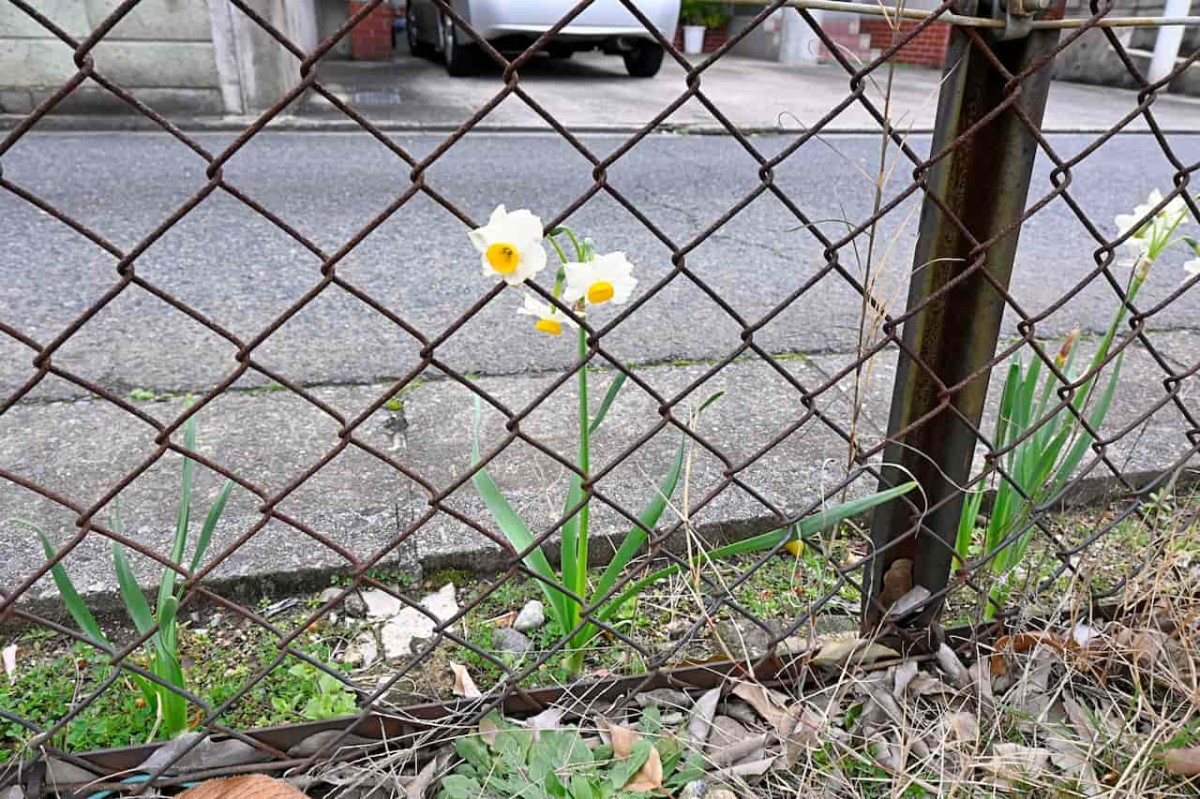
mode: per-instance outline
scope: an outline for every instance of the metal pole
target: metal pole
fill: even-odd
[[[867,579],[863,618],[864,629],[874,629],[883,621],[884,603],[895,599],[897,576],[905,583],[911,566],[911,584],[937,592],[946,586],[953,563],[951,556],[963,500],[961,487],[969,477],[989,376],[986,372],[952,395],[944,396],[942,388],[955,385],[981,369],[994,355],[1005,304],[1001,295],[978,268],[954,287],[944,288],[969,269],[973,242],[986,242],[1020,218],[1024,209],[1038,145],[1017,115],[1008,108],[970,136],[960,139],[971,126],[1006,100],[1006,80],[965,32],[956,27],[951,35],[930,154],[951,150],[929,170],[908,300],[902,338],[906,351],[900,354],[889,421],[889,437],[880,485],[894,485],[914,477],[921,484],[932,512],[922,517],[901,501],[879,507],[871,521],[874,550],[882,552]],[[976,30],[1011,75],[1046,56],[1058,42],[1058,31],[1034,31],[1023,37],[1004,40],[1000,31]],[[1049,62],[1019,83],[1019,104],[1036,125],[1041,123],[1052,73]],[[1019,227],[986,248],[984,267],[996,283],[1007,291],[1019,235]],[[927,608],[918,622],[927,624],[939,617],[940,605]],[[1065,0],[1058,0],[1048,16],[1061,15]],[[989,12],[985,7],[960,9],[965,13]],[[884,592],[884,576],[895,563],[895,568]],[[929,195],[935,195],[951,213],[940,209]]]
[[[1158,82],[1169,75],[1174,69],[1182,41],[1184,30],[1180,27],[1165,27],[1158,30],[1156,41],[1151,62],[1148,71],[1148,80],[1152,83]],[[1166,0],[1164,16],[1184,17],[1190,13],[1191,0]]]

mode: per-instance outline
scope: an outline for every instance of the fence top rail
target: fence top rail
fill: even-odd
[[[918,20],[936,17],[939,21],[958,26],[983,28],[1005,28],[1005,23],[1003,19],[962,15],[949,12],[940,13],[927,10],[890,7],[882,3],[843,2],[839,0],[788,0],[782,6],[802,9],[825,10],[879,17]],[[1075,29],[1088,24],[1103,28],[1187,26],[1200,26],[1200,16],[1160,16],[1156,17],[1106,17],[1093,24],[1093,18],[1072,18],[1052,20],[1032,20],[1029,26],[1034,29]],[[726,0],[730,5],[753,6],[764,6],[770,4],[764,0]]]

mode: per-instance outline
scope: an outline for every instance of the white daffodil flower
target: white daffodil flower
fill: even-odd
[[[1184,278],[1184,282],[1193,279],[1195,276],[1200,275],[1200,257],[1191,259],[1183,263],[1183,268],[1187,273],[1187,277]]]
[[[563,297],[568,302],[573,303],[582,299],[592,306],[610,302],[620,305],[628,301],[637,283],[632,274],[633,266],[622,251],[595,256],[593,260],[583,263],[576,262],[564,264],[566,282]]]
[[[531,316],[536,318],[535,329],[541,332],[556,336],[561,335],[564,327],[577,328],[577,324],[563,313],[557,309],[526,294],[522,307],[517,309],[517,314]]]
[[[519,285],[535,275],[546,266],[547,256],[542,244],[543,228],[541,220],[525,208],[508,213],[503,205],[499,205],[492,213],[487,224],[470,232],[468,237],[481,255],[482,271],[485,277],[498,273],[507,284],[514,286]]]
[[[1151,211],[1163,201],[1163,195],[1156,189],[1150,192],[1145,203],[1137,205],[1131,214],[1120,214],[1113,218],[1120,235],[1124,236],[1134,229],[1133,235],[1120,245],[1123,254],[1118,264],[1144,270],[1148,268],[1170,242],[1170,237],[1178,227],[1186,222],[1188,210],[1183,195],[1176,195],[1160,210],[1151,217],[1147,218]]]

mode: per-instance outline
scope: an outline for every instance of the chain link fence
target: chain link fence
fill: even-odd
[[[946,640],[984,640],[1015,614],[1052,613],[1064,603],[1119,601],[1127,581],[1163,552],[1162,519],[1191,513],[1185,497],[1200,442],[1192,380],[1200,364],[1194,333],[1172,315],[1194,295],[1196,245],[1185,233],[1200,220],[1186,149],[1155,120],[1160,92],[1200,58],[1191,52],[1167,78],[1149,84],[1111,26],[1114,6],[1093,2],[1088,16],[1057,24],[1061,11],[946,2],[924,13],[854,7],[897,23],[892,45],[865,64],[847,56],[802,3],[787,11],[807,23],[848,79],[846,97],[798,135],[762,137],[744,134],[705,93],[704,76],[785,3],[764,4],[754,20],[709,57],[686,59],[633,1],[624,3],[685,77],[678,98],[608,153],[558,122],[523,82],[520,72],[590,5],[581,1],[522,53],[497,52],[453,6],[438,1],[441,15],[503,69],[495,96],[422,156],[321,83],[320,60],[380,3],[366,3],[311,53],[295,45],[248,1],[232,5],[296,58],[292,89],[224,145],[183,130],[108,77],[95,48],[138,2],[127,0],[82,41],[69,35],[30,3],[12,5],[74,52],[75,74],[3,137],[0,167],[80,85],[100,85],[205,165],[200,187],[133,246],[121,246],[80,215],[0,172],[8,201],[37,208],[106,257],[104,290],[51,335],[34,335],[23,318],[0,317],[6,353],[32,370],[3,394],[0,416],[14,437],[51,382],[68,386],[104,412],[93,425],[64,426],[59,435],[103,437],[107,425],[136,425],[145,445],[98,496],[75,493],[70,480],[38,470],[36,450],[0,465],[5,487],[5,547],[33,553],[37,568],[5,571],[0,616],[17,651],[81,651],[76,695],[37,717],[0,705],[10,766],[4,778],[32,795],[53,788],[44,758],[111,773],[141,764],[149,748],[84,757],[69,731],[99,724],[92,707],[124,693],[162,736],[171,695],[183,699],[184,728],[200,732],[139,783],[110,786],[132,795],[231,768],[170,770],[215,735],[247,743],[267,761],[236,770],[313,769],[346,742],[388,736],[409,745],[498,706],[533,712],[561,695],[538,686],[588,678],[572,690],[599,702],[660,685],[696,685],[734,668],[804,679],[804,643],[840,628],[919,652]],[[447,353],[515,289],[487,280],[463,310],[419,322],[343,268],[374,231],[417,202],[444,208],[464,235],[485,225],[439,184],[434,168],[503,101],[527,104],[579,158],[586,188],[542,217],[545,234],[567,246],[566,227],[597,197],[622,211],[670,255],[627,303],[590,314],[544,279],[523,286],[543,305],[539,319],[585,331],[567,367],[512,383],[473,374]],[[297,101],[319,95],[400,163],[408,178],[387,205],[335,248],[323,246],[231,177],[230,161]],[[188,216],[218,198],[236,203],[319,263],[302,293],[249,332],[237,332],[138,263],[164,237],[189,237]],[[167,306],[232,357],[219,380],[184,400],[145,401],[61,356],[91,323],[132,293]],[[676,235],[610,176],[684,103],[700,103],[751,164],[752,187],[700,229]],[[398,379],[357,387],[353,406],[275,366],[262,353],[293,319],[337,294],[417,353]],[[821,262],[777,286],[771,305],[748,315],[696,257],[763,197],[778,203]],[[1066,152],[1041,126],[1054,59],[1088,34],[1102,35],[1138,90],[1119,123]],[[852,106],[870,114],[884,154],[866,216],[829,221],[795,198],[779,173],[824,146],[836,118]],[[734,325],[738,343],[719,357],[690,363],[645,364],[621,330],[681,285],[705,299],[695,325]],[[294,404],[296,422],[313,430],[303,466],[281,473],[239,467],[248,450],[271,451],[272,441],[247,441],[233,453],[205,445],[205,433],[244,396]],[[1134,128],[1169,168],[1170,181],[1115,229],[1076,194],[1080,175],[1101,149],[1124,151]],[[417,508],[369,546],[340,520],[335,491],[318,519],[291,511],[288,502],[336,468],[360,469]],[[953,23],[932,141],[908,133],[889,108],[890,89],[907,79],[893,57],[929,26]],[[170,534],[119,524],[118,504],[153,474],[176,474],[195,469],[191,535],[214,533],[202,559],[170,548]],[[407,657],[367,655],[356,670],[337,666],[351,637],[314,649],[308,635],[350,615],[364,590],[421,629]],[[1087,234],[1090,250],[1060,256],[1087,267],[1056,297],[1012,287],[1013,267],[1031,221],[1048,215]],[[162,669],[181,618],[219,649],[226,629],[260,642],[249,668],[228,670],[223,691],[202,693]],[[774,319],[820,306],[832,291],[851,293],[843,324],[858,341],[852,352],[787,355],[763,343]],[[354,697],[340,718],[247,736],[258,716],[239,710],[277,698],[279,674],[300,668],[313,696]],[[410,426],[419,412],[453,420],[460,462],[431,472],[377,431],[384,416]],[[456,565],[485,566],[445,603],[404,572],[424,539],[460,541]],[[313,570],[283,538],[323,554],[318,576],[338,575],[331,590],[290,606],[248,600],[262,573]],[[107,561],[112,546],[137,562],[74,599],[97,609],[96,631],[69,611],[71,569],[81,556]],[[492,634],[511,625],[510,610],[541,596],[552,619],[529,651],[507,651]],[[879,267],[889,228],[916,234],[911,274],[889,284]],[[133,628],[119,620],[136,577],[159,598]],[[1095,329],[1069,333],[1059,321],[1079,302],[1101,309]],[[225,482],[239,523],[201,524]],[[242,580],[225,567],[246,550],[270,567]],[[466,662],[484,691],[431,679]],[[584,459],[573,426],[587,378],[582,417],[597,439]],[[9,285],[8,292],[71,293],[71,285]],[[885,429],[864,414],[869,401],[891,409]],[[403,405],[432,386],[441,393],[421,411]],[[1062,265],[1039,258],[1015,269],[1051,273]],[[210,654],[191,651],[181,670],[198,672]],[[419,268],[420,253],[399,253],[396,268]],[[321,747],[288,749],[322,730]],[[753,423],[764,405],[776,411],[767,426]],[[824,451],[837,451],[840,463],[812,462]],[[535,490],[506,504],[525,481]]]

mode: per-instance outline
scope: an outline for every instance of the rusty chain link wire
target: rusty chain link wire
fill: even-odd
[[[525,555],[551,540],[584,504],[602,508],[646,533],[652,559],[689,568],[706,598],[705,618],[724,612],[764,631],[772,658],[780,641],[809,628],[815,617],[847,590],[866,597],[865,616],[880,621],[879,579],[900,558],[933,558],[941,572],[922,605],[932,613],[957,592],[988,592],[977,577],[998,552],[959,562],[936,516],[957,516],[965,495],[1007,480],[1017,486],[1008,457],[1021,440],[1000,447],[958,400],[970,391],[985,395],[991,371],[1019,354],[1036,359],[1061,382],[1048,415],[1070,413],[1093,440],[1088,457],[1060,495],[1043,501],[1009,540],[1033,530],[1060,562],[1045,584],[1078,569],[1079,558],[1127,519],[1144,515],[1152,493],[1169,487],[1200,450],[1200,421],[1185,389],[1200,363],[1179,364],[1148,335],[1156,317],[1192,288],[1194,277],[1151,306],[1131,303],[1115,262],[1120,243],[1091,220],[1072,191],[1075,168],[1136,122],[1144,123],[1174,173],[1164,204],[1182,197],[1193,220],[1200,220],[1192,178],[1198,166],[1181,160],[1155,117],[1153,105],[1162,90],[1200,58],[1192,52],[1164,79],[1148,83],[1114,31],[1101,25],[1113,6],[1094,0],[1088,19],[1053,42],[1015,69],[1005,54],[1011,45],[983,28],[955,27],[953,37],[1000,89],[995,105],[952,135],[937,136],[928,157],[919,154],[867,87],[925,29],[961,11],[961,4],[947,0],[910,27],[894,31],[891,44],[868,63],[854,63],[806,9],[795,10],[849,77],[846,97],[771,156],[705,93],[703,78],[730,50],[786,3],[770,2],[715,52],[695,62],[685,59],[631,0],[621,1],[686,75],[683,92],[606,156],[599,155],[524,89],[520,70],[591,3],[582,0],[523,52],[511,58],[497,51],[443,0],[437,4],[503,71],[497,92],[425,156],[420,158],[323,84],[316,66],[383,1],[365,2],[336,33],[307,53],[243,0],[230,0],[237,9],[299,62],[292,88],[216,152],[109,78],[93,51],[139,1],[125,0],[84,40],[71,36],[26,0],[10,2],[73,52],[76,72],[0,141],[0,188],[63,224],[114,260],[113,282],[101,296],[50,338],[34,337],[15,319],[0,319],[0,333],[26,350],[35,374],[0,401],[0,417],[18,407],[49,377],[66,381],[153,429],[153,448],[94,502],[48,486],[1,462],[0,478],[74,515],[74,531],[57,541],[58,554],[14,584],[0,585],[0,622],[38,627],[92,647],[100,647],[71,625],[23,600],[85,541],[107,538],[176,573],[185,585],[182,608],[211,604],[269,635],[278,653],[219,704],[183,690],[199,731],[243,740],[271,757],[261,770],[289,768],[301,773],[332,756],[344,736],[373,730],[412,736],[424,729],[421,712],[382,711],[389,693],[427,667],[446,646],[469,651],[505,676],[459,716],[464,724],[506,701],[534,709],[547,700],[530,687],[582,626],[591,622],[647,664],[642,686],[671,671],[703,620],[666,649],[651,650],[622,626],[594,619],[598,605],[555,585],[585,607],[579,627],[562,633],[555,646],[515,665],[466,637],[460,623],[492,595],[512,581],[546,581],[522,562]],[[420,197],[438,204],[469,229],[478,225],[430,176],[431,167],[509,97],[516,97],[590,165],[590,184],[545,224],[550,231],[599,195],[613,200],[670,251],[670,271],[604,323],[585,320],[588,352],[523,405],[508,405],[446,359],[442,347],[505,290],[497,284],[441,329],[422,329],[340,272],[343,260],[399,210]],[[846,561],[829,563],[837,578],[798,617],[776,626],[735,598],[781,547],[755,555],[734,579],[719,581],[666,542],[687,533],[688,521],[733,490],[754,498],[777,526],[791,525],[857,484],[897,481],[880,462],[899,445],[940,423],[969,429],[968,477],[946,490],[896,500],[889,512],[905,520]],[[79,87],[97,84],[205,161],[204,184],[132,247],[124,248],[3,173],[5,155]],[[265,127],[310,92],[324,99],[408,167],[410,184],[336,250],[323,248],[225,175],[225,165]],[[239,335],[138,272],[138,259],[207,199],[226,194],[321,261],[310,289],[251,336]],[[135,288],[193,320],[237,351],[226,375],[175,418],[164,422],[116,391],[60,365],[55,356],[90,320]],[[757,166],[756,184],[691,239],[673,237],[609,180],[610,169],[684,104],[699,103]],[[327,292],[344,292],[420,344],[419,361],[356,415],[344,414],[303,383],[262,361],[257,351],[285,324]],[[337,442],[277,491],[249,479],[214,454],[185,449],[179,430],[247,375],[272,381],[337,425]],[[255,497],[257,519],[190,573],[162,551],[98,518],[129,486],[171,455],[189,457]],[[775,181],[776,171],[853,106],[864,110],[911,168],[911,180],[834,238]],[[504,432],[474,467],[441,485],[363,437],[362,426],[392,398],[431,372],[456,383],[505,420]],[[823,251],[824,264],[758,318],[747,317],[687,263],[690,255],[764,195],[776,199]],[[664,392],[610,348],[611,332],[675,283],[702,291],[740,331],[740,343],[679,392]],[[421,490],[426,508],[374,552],[360,553],[280,507],[288,497],[346,452],[358,452],[391,469]],[[348,580],[340,592],[288,628],[207,585],[206,578],[271,524],[341,557]],[[1070,157],[1059,155],[1041,129],[1041,111],[1029,100],[1059,54],[1090,30],[1099,31],[1138,87],[1137,102],[1120,121]],[[658,419],[591,474],[526,429],[526,421],[580,371],[597,366],[622,375],[653,401]],[[366,688],[294,645],[302,633],[340,608],[351,592],[369,586],[431,620],[435,635],[378,683]],[[222,721],[270,675],[297,657],[359,692],[361,715],[331,726],[344,734],[308,757],[290,757],[281,739],[252,736]],[[907,308],[894,308],[842,261],[845,253],[913,198],[969,248],[948,281]],[[450,501],[470,489],[471,476],[511,448],[524,445],[582,480],[585,498],[539,531],[532,546],[517,552],[486,518],[472,516]],[[484,585],[450,620],[438,619],[407,592],[374,576],[373,570],[441,517],[452,520],[507,552],[508,569]],[[747,457],[735,458],[689,420],[688,407],[711,377],[745,357],[766,365],[793,390],[805,411]],[[800,378],[761,342],[760,331],[802,299],[826,291],[830,281],[852,290],[882,331],[819,385]],[[988,262],[1031,218],[1055,201],[1065,205],[1095,243],[1092,271],[1040,311],[1021,301]],[[939,167],[965,157],[1002,124],[1028,138],[1032,152],[1052,164],[1050,192],[1020,196],[1015,216],[984,230],[962,196],[941,196],[930,184]],[[687,502],[674,519],[649,528],[603,482],[664,430],[686,437],[693,450],[720,463],[720,479]],[[942,366],[928,363],[904,332],[933,307],[968,284],[993,294],[1001,311],[1016,320],[1017,340],[992,345],[953,380]],[[744,475],[798,431],[812,427],[833,433],[851,452],[849,473],[799,512],[778,506]],[[1067,376],[1041,332],[1053,314],[1098,282],[1128,309],[1128,325],[1098,369]],[[904,418],[874,444],[832,408],[845,382],[892,355],[932,392],[920,413]],[[1162,396],[1119,430],[1096,429],[1071,400],[1119,356],[1137,347],[1161,372]],[[52,744],[90,705],[131,673],[160,684],[136,656],[158,630],[153,628],[104,653],[114,670],[47,727],[0,707],[0,718],[26,729],[30,755],[77,756]],[[1133,481],[1110,452],[1166,407],[1178,412],[1187,449],[1154,479]],[[1101,476],[1117,487],[1121,507],[1079,540],[1067,540],[1048,517],[1064,495]],[[119,789],[132,795],[179,782],[164,765],[144,783]],[[620,578],[609,598],[651,569],[651,557]],[[928,631],[920,625],[891,630],[911,644]],[[529,286],[547,302],[569,310],[543,288]],[[913,463],[935,460],[936,452],[919,452]],[[971,466],[977,445],[985,468]],[[202,743],[198,737],[175,760]]]

